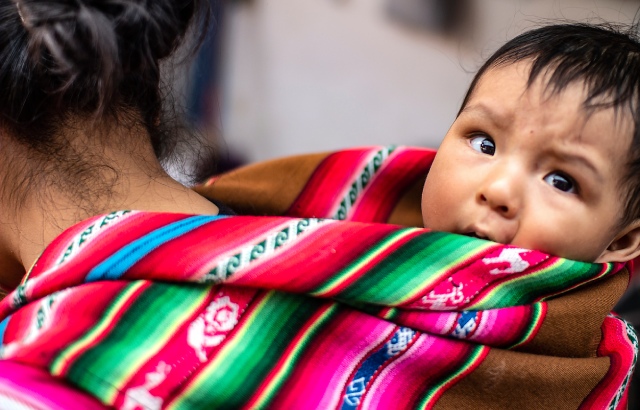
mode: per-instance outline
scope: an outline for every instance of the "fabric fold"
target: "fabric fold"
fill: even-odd
[[[623,408],[637,352],[637,339],[630,326],[609,312],[629,284],[629,268],[622,263],[594,264],[567,260],[535,251],[469,237],[388,223],[401,220],[419,222],[419,198],[414,187],[423,181],[435,152],[408,147],[372,147],[303,157],[255,166],[218,177],[197,189],[202,195],[264,216],[212,216],[122,211],[89,219],[64,232],[45,251],[19,287],[0,303],[3,359],[42,370],[108,405],[123,409],[258,408],[579,408]],[[241,187],[252,182],[254,172],[270,183],[245,192]]]

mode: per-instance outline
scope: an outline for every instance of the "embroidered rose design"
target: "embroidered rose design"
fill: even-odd
[[[233,329],[238,322],[239,308],[237,304],[232,302],[228,296],[223,296],[211,302],[204,312],[197,317],[189,326],[187,338],[187,342],[194,350],[201,362],[205,362],[208,358],[206,349],[212,347],[219,345],[225,338],[229,331]]]
[[[238,305],[231,302],[228,296],[220,298],[213,302],[208,306],[204,317],[206,324],[206,332],[210,333],[219,332],[229,332],[237,324],[238,312]]]

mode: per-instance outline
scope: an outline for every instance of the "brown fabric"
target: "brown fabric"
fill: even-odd
[[[577,409],[584,399],[604,376],[609,368],[609,358],[576,359],[545,356],[493,349],[478,369],[448,390],[436,405],[435,409],[512,409],[516,410],[539,409]]]
[[[219,201],[230,207],[239,214],[256,215],[284,215],[304,187],[306,183],[319,164],[327,157],[330,153],[319,153],[289,157],[250,165],[230,172],[219,178],[215,178],[210,182],[194,188],[200,194],[215,201]]]
[[[252,215],[286,215],[289,208],[301,192],[309,179],[320,163],[332,153],[322,153],[301,155],[271,160],[249,165],[211,179],[210,181],[193,189],[211,200],[223,202],[239,214]],[[396,204],[387,222],[405,226],[422,227],[421,204],[422,189],[426,178],[426,174],[413,183]]]
[[[629,275],[626,270],[595,284],[577,289],[558,298],[549,300],[548,305],[547,318],[535,338],[529,343],[518,350],[552,356],[558,356],[582,358],[589,358],[596,357],[596,350],[600,341],[602,321],[613,308],[626,290],[629,279]]]
[[[391,214],[388,221],[389,223],[407,226],[423,227],[423,224],[421,210],[421,199],[422,191],[426,177],[426,176],[413,184],[400,199]]]

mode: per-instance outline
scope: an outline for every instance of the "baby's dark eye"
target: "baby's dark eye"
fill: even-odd
[[[557,189],[564,192],[571,193],[576,193],[576,185],[572,178],[563,174],[557,172],[553,172],[548,175],[544,178],[545,182]]]
[[[479,152],[483,153],[487,155],[495,155],[495,145],[494,141],[490,138],[486,136],[475,136],[470,139],[470,144],[473,149]]]

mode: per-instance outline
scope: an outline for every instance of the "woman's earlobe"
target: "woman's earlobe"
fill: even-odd
[[[594,261],[598,263],[613,262],[626,262],[640,256],[640,220],[635,220],[624,228],[621,231],[602,254]]]

